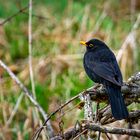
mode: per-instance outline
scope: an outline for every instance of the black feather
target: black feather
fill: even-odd
[[[113,115],[115,119],[119,120],[123,119],[128,118],[128,112],[124,102],[123,96],[121,94],[121,88],[117,86],[113,85],[106,85],[107,92],[109,97],[110,105],[111,105],[112,115]]]
[[[121,94],[121,86],[123,82],[122,81],[122,75],[117,62],[115,56],[111,50],[109,49],[105,43],[97,39],[93,39],[87,42],[86,41],[87,46],[87,50],[84,56],[84,67],[86,72],[90,79],[94,81],[102,84],[106,87],[110,102],[113,116],[117,119],[124,119],[128,117],[128,112],[124,102],[124,100]],[[91,44],[93,45],[90,45]],[[94,47],[91,47],[92,46]]]

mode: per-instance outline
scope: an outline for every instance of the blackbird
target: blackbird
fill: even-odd
[[[113,117],[118,120],[125,119],[129,118],[128,117],[128,111],[124,102],[123,95],[122,97],[121,91],[121,87],[123,82],[122,75],[117,62],[114,54],[108,47],[104,42],[98,39],[92,39],[86,42],[82,41],[79,43],[85,46],[86,46],[86,51],[84,55],[83,63],[85,70],[87,74],[91,80],[97,83],[103,84],[107,91],[108,96],[111,107]]]

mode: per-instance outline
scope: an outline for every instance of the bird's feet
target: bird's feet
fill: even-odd
[[[127,118],[126,120],[128,123],[128,129],[133,129],[132,123],[130,118]]]
[[[97,88],[98,88],[102,85],[98,83],[96,83],[93,87],[93,91],[95,92]]]

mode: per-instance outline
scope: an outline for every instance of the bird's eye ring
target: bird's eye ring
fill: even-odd
[[[93,47],[93,44],[89,44],[89,47]]]

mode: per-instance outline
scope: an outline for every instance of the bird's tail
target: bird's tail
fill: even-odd
[[[108,93],[109,99],[111,106],[112,114],[115,119],[119,120],[128,118],[129,114],[128,116],[128,111],[124,102],[123,95],[122,97],[121,91],[121,87],[115,86],[116,85],[111,86],[107,85],[106,88]]]

